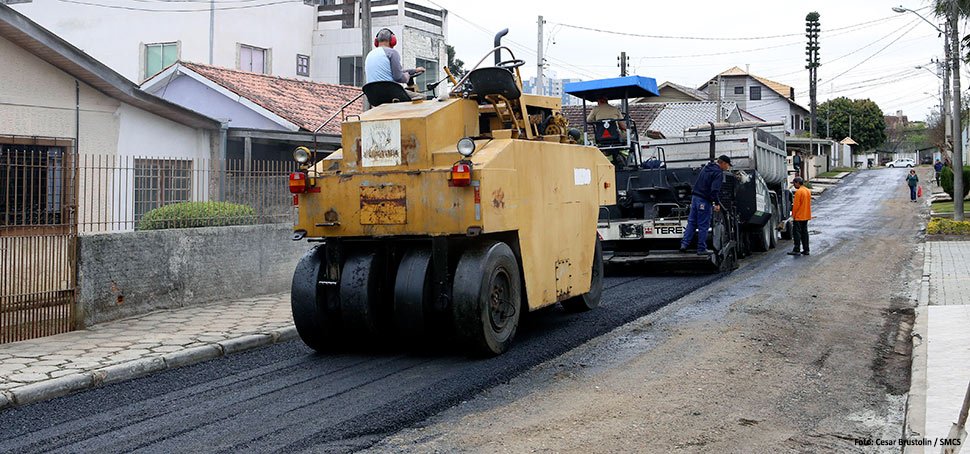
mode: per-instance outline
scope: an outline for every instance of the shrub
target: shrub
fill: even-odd
[[[940,185],[947,194],[953,197],[953,179],[954,173],[951,167],[945,165],[940,175]],[[963,199],[970,193],[970,166],[963,166]]]
[[[927,234],[965,235],[970,235],[970,221],[956,221],[944,218],[932,218],[927,227]]]
[[[145,214],[138,224],[138,230],[156,230],[161,229],[240,225],[253,224],[255,220],[255,210],[250,206],[225,202],[208,201],[210,202],[185,202],[167,205],[152,210]]]

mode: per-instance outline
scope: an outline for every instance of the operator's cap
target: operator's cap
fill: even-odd
[[[725,155],[722,155],[718,157],[717,160],[725,163],[729,165],[732,165],[731,159],[729,156]]]

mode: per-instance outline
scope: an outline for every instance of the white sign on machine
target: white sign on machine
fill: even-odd
[[[364,167],[397,166],[402,164],[401,139],[401,126],[399,120],[381,120],[377,121],[367,121],[361,123],[361,165]]]

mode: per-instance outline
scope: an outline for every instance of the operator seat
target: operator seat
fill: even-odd
[[[483,99],[488,96],[492,96],[499,95],[510,101],[515,100],[520,98],[522,94],[516,83],[513,73],[507,69],[499,67],[484,67],[473,70],[467,77],[472,86],[472,93],[478,95],[479,99]]]
[[[620,135],[618,124],[619,120],[611,119],[599,120],[593,123],[594,135],[597,146],[601,148],[615,146],[623,143],[625,144]]]
[[[413,100],[404,87],[397,83],[392,81],[375,81],[366,84],[361,88],[371,106],[375,107],[385,103],[404,102],[405,101],[409,102]]]

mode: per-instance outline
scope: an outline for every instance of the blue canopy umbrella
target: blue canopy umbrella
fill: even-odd
[[[626,99],[633,97],[643,97],[660,96],[655,78],[634,75],[615,78],[567,83],[564,87],[564,92],[588,101],[597,101],[601,96],[609,100]]]

